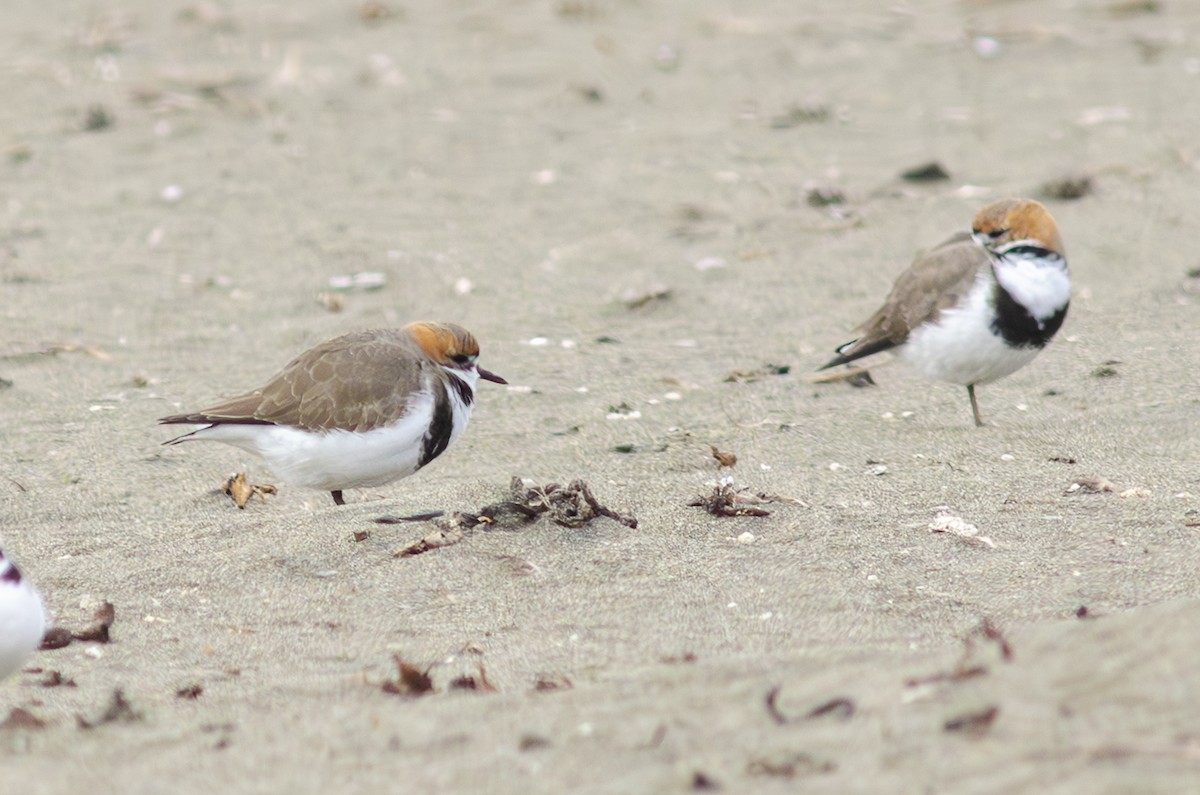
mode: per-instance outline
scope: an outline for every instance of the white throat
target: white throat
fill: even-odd
[[[1064,308],[1070,297],[1070,282],[1065,259],[1059,255],[1039,256],[1012,250],[1021,246],[1036,245],[1033,241],[1018,241],[996,252],[993,261],[993,269],[997,281],[1012,298],[1026,308],[1034,319],[1041,321],[1048,320]]]
[[[480,377],[476,368],[472,367],[469,371],[445,366],[441,368],[451,375],[457,378],[468,386],[473,392]]]

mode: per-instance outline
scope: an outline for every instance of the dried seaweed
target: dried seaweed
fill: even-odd
[[[393,554],[398,558],[421,554],[432,549],[448,546],[462,540],[468,532],[481,525],[516,525],[527,524],[546,514],[551,521],[565,527],[580,527],[598,518],[607,517],[630,528],[637,528],[637,520],[631,515],[619,513],[601,504],[584,481],[575,479],[565,486],[557,483],[536,486],[515,476],[511,483],[511,499],[487,505],[477,513],[453,512],[447,515],[426,515],[436,524],[436,529],[424,537],[402,547]],[[378,517],[375,522],[383,524],[394,524],[411,520],[415,517]]]
[[[710,445],[713,458],[718,462],[718,469],[726,467],[731,468],[736,465],[738,458],[734,452],[721,450],[714,445]]]
[[[397,679],[385,681],[380,688],[386,693],[410,697],[422,696],[434,691],[432,680],[428,673],[428,668],[423,671],[405,661],[400,655],[396,654],[393,658],[398,670]]]
[[[712,515],[729,517],[744,516],[763,517],[771,515],[769,511],[754,506],[771,503],[786,503],[808,507],[807,503],[800,499],[762,492],[751,492],[749,487],[736,485],[732,477],[726,477],[717,482],[710,493],[699,497],[688,503],[689,507],[702,507]]]

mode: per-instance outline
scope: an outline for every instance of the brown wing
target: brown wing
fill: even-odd
[[[933,318],[942,310],[960,302],[974,283],[979,268],[988,263],[987,253],[966,233],[960,233],[931,250],[918,256],[912,265],[898,277],[882,307],[860,327],[863,333],[859,338],[838,348],[839,355],[820,369],[825,369],[904,344],[912,329]]]
[[[291,425],[311,430],[342,429],[364,431],[384,426],[407,413],[410,395],[419,390],[435,365],[416,352],[411,338],[401,331],[366,331],[346,335],[323,343],[299,355],[264,387],[199,412],[163,418],[160,423],[226,423]]]

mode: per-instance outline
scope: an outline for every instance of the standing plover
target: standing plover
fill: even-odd
[[[506,380],[478,366],[479,343],[464,327],[449,323],[415,322],[399,329],[360,331],[329,340],[297,356],[265,386],[202,411],[160,418],[161,424],[195,424],[203,427],[163,443],[169,445],[192,440],[221,441],[261,455],[278,477],[296,485],[329,491],[337,505],[343,505],[343,489],[380,486],[412,474],[440,455],[461,435],[469,420],[478,378],[505,385]]]
[[[838,355],[820,369],[842,364],[895,347],[900,357],[927,378],[966,385],[976,426],[983,425],[974,388],[1015,372],[1036,357],[1062,325],[1069,304],[1070,284],[1063,244],[1053,217],[1041,203],[1028,199],[1007,199],[987,205],[975,216],[972,234],[960,233],[920,257],[899,276],[883,306],[861,326],[862,336],[837,348]]]

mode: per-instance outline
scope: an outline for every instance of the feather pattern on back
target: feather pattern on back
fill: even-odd
[[[295,358],[264,387],[231,399],[199,412],[163,418],[160,422],[167,424],[229,423],[287,425],[311,431],[339,429],[355,431],[369,431],[396,421],[408,412],[410,398],[433,379],[449,377],[437,365],[422,354],[413,337],[403,329],[354,332],[322,343]]]
[[[838,349],[839,355],[824,365],[823,370],[902,345],[913,329],[934,318],[942,311],[958,304],[973,286],[980,267],[989,265],[989,255],[968,233],[959,233],[932,249],[918,256],[910,267],[899,276],[882,307],[860,327],[863,333],[860,337]]]

